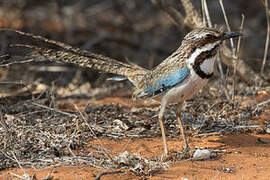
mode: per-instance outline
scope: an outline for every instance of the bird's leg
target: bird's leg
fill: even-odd
[[[161,104],[161,106],[158,118],[159,120],[161,130],[162,136],[164,147],[164,154],[167,155],[168,153],[167,141],[165,131],[163,120],[163,116],[166,106],[167,105]]]
[[[181,117],[182,104],[184,103],[178,103],[176,109],[176,115],[179,125],[181,132],[185,145],[185,151],[188,151],[189,150],[189,146],[185,135],[183,124]]]

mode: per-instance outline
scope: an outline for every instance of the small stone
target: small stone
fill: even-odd
[[[211,154],[210,150],[206,149],[198,149],[194,152],[193,157],[193,159],[198,160],[209,159]]]
[[[5,114],[5,118],[6,118],[8,122],[13,121],[15,118],[15,116],[11,115]]]
[[[118,119],[115,119],[113,122],[115,126],[117,126],[120,131],[123,130],[127,130],[129,127],[122,121]]]
[[[202,124],[193,123],[192,125],[192,129],[195,130],[197,130],[201,128],[202,126]]]
[[[184,178],[182,177],[178,180],[190,180],[188,178]]]
[[[266,133],[270,134],[270,127],[267,127],[266,129]]]

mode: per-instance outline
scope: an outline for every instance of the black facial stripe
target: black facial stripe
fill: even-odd
[[[210,79],[213,75],[213,73],[209,74],[204,73],[200,68],[200,67],[193,65],[193,68],[197,75],[201,77],[203,79]]]
[[[195,60],[193,65],[192,66],[197,75],[198,75],[203,79],[208,79],[212,77],[213,75],[213,73],[209,74],[204,73],[201,69],[200,65],[207,59],[211,58],[215,56],[217,52],[217,48],[218,48],[220,44],[219,43],[217,44],[210,50],[202,52],[199,56],[197,56]]]

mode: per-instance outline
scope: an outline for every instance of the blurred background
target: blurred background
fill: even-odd
[[[189,30],[182,30],[175,26],[168,16],[160,9],[152,4],[150,0],[79,0],[1,0],[0,5],[0,28],[7,28],[16,29],[47,37],[50,39],[58,40],[83,49],[108,56],[121,61],[129,61],[150,69],[158,64],[180,46],[183,37]],[[13,90],[17,90],[33,82],[42,83],[51,86],[69,87],[75,89],[80,85],[87,82],[89,87],[108,87],[115,84],[104,80],[112,75],[110,75],[76,67],[71,65],[66,65],[48,62],[33,63],[14,65],[7,67],[0,67],[0,80],[3,82],[18,82],[0,84],[2,93]],[[245,16],[244,31],[245,36],[242,40],[241,47],[240,56],[255,72],[259,73],[261,67],[264,51],[267,29],[265,9],[262,1],[247,0],[231,1],[223,1],[232,31],[239,31],[242,14]],[[0,54],[5,55],[9,49],[8,45],[14,43],[18,43],[21,37],[13,33],[0,32]],[[218,1],[208,1],[208,7],[213,24],[221,25],[225,25],[224,18]],[[170,0],[169,3],[174,5],[175,8],[182,10],[181,3],[175,0]],[[265,74],[269,76],[269,60],[266,60]],[[192,1],[197,9],[201,9],[200,1]],[[224,65],[224,70],[230,75],[232,75],[232,70],[227,71]],[[70,82],[76,85],[71,87]]]
[[[262,153],[269,147],[270,117],[269,103],[270,93],[270,81],[265,81],[262,86],[256,85],[255,75],[259,75],[263,60],[267,31],[267,22],[264,1],[258,0],[224,0],[224,5],[232,31],[239,31],[243,13],[245,19],[240,51],[240,58],[254,71],[251,86],[236,75],[235,99],[231,98],[233,93],[233,69],[222,65],[226,78],[223,82],[217,67],[214,76],[202,92],[186,103],[182,119],[187,129],[186,133],[193,147],[215,148],[209,167],[191,162],[192,165],[185,165],[183,161],[184,156],[177,152],[183,148],[179,141],[179,131],[173,105],[169,106],[164,116],[167,137],[176,143],[169,145],[176,154],[168,158],[160,158],[162,150],[161,132],[158,122],[159,103],[149,101],[133,101],[131,84],[127,82],[118,82],[106,81],[112,74],[102,73],[68,64],[55,63],[40,59],[35,59],[28,63],[21,61],[24,57],[15,57],[10,44],[37,44],[41,47],[46,44],[10,31],[0,30],[0,170],[12,167],[20,167],[19,171],[24,173],[21,177],[26,177],[24,167],[48,169],[52,173],[51,167],[81,166],[98,167],[100,171],[85,169],[71,169],[53,171],[54,173],[63,174],[65,179],[70,172],[78,179],[78,174],[84,173],[97,179],[96,172],[109,170],[117,165],[108,159],[106,149],[112,157],[118,158],[118,152],[125,150],[152,156],[148,160],[128,157],[133,163],[126,164],[119,160],[117,166],[131,169],[128,174],[144,171],[147,177],[139,175],[141,179],[148,179],[149,173],[163,172],[162,166],[166,167],[181,159],[181,169],[172,171],[182,174],[178,178],[189,173],[193,180],[196,173],[207,176],[206,179],[210,177],[204,170],[208,170],[215,173],[214,180],[221,174],[237,175],[241,177],[249,172],[251,177],[266,177],[263,173],[269,172],[269,154]],[[131,62],[149,69],[153,68],[179,47],[183,38],[191,29],[179,29],[162,9],[154,5],[151,0],[0,0],[0,28],[15,29],[63,42],[88,51],[100,54],[125,62]],[[216,25],[225,25],[223,14],[218,0],[207,0],[212,23]],[[179,0],[164,0],[183,13],[184,11]],[[270,59],[266,59],[264,74],[265,78],[270,80]],[[199,0],[190,0],[201,14],[201,5]],[[9,55],[19,59],[17,63],[11,62],[7,65]],[[252,162],[253,172],[247,163],[245,167],[242,162]],[[132,142],[140,138],[146,138],[138,143]],[[99,137],[105,146],[97,143]],[[208,140],[199,138],[209,136]],[[137,159],[144,165],[137,164]],[[260,135],[268,133],[268,137]],[[129,140],[119,143],[123,139]],[[161,178],[167,177],[163,173]],[[216,166],[215,161],[221,164]]]

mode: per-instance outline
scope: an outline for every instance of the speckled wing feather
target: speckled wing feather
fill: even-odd
[[[174,87],[185,80],[189,75],[190,71],[186,65],[185,58],[187,58],[185,53],[182,52],[180,48],[167,58],[160,64],[154,68],[151,72],[147,73],[139,85],[140,90],[139,88],[135,93],[135,95],[140,98],[152,98],[162,94],[168,90]]]
[[[174,87],[185,80],[190,74],[190,70],[186,67],[185,68],[177,70],[171,74],[165,75],[159,79],[155,79],[152,83],[148,83],[146,86],[146,89],[137,97],[150,97],[152,98],[162,94],[168,90]]]

